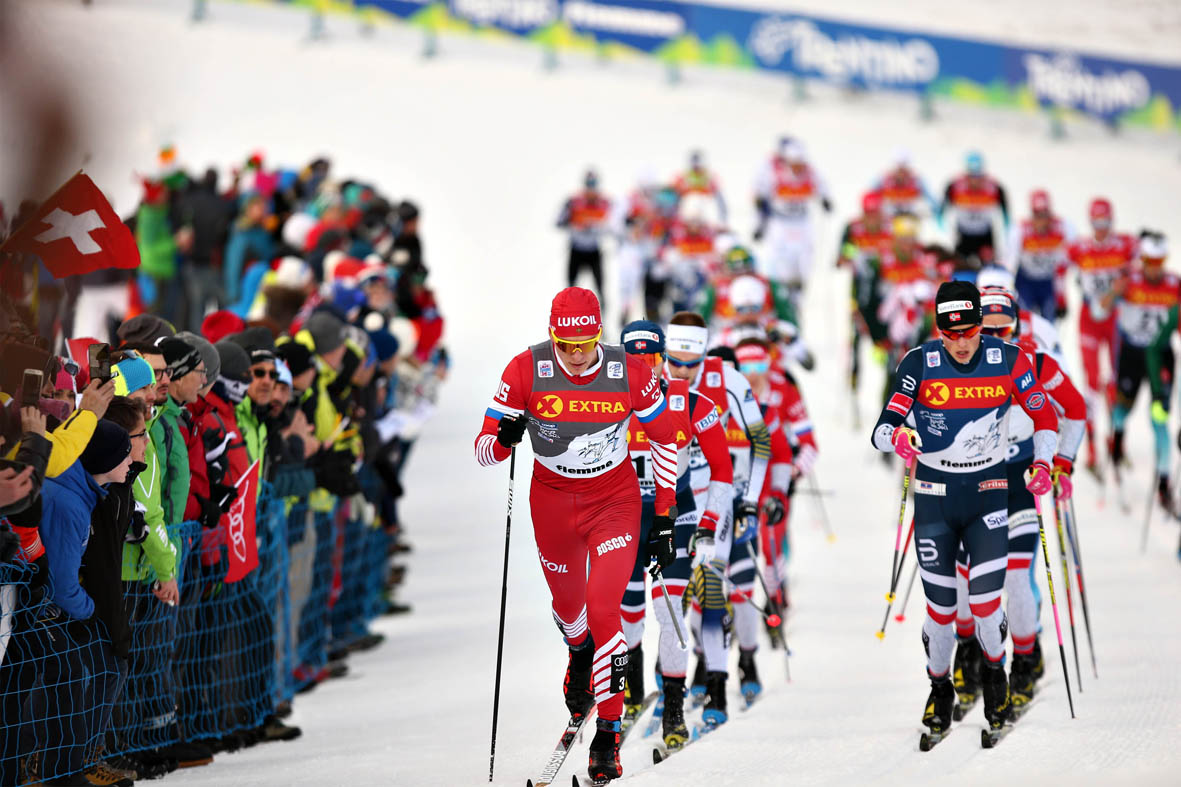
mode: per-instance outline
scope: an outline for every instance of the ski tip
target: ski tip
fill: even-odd
[[[931,747],[930,739],[927,733],[922,733],[919,740],[919,747],[920,751],[924,752],[928,752]]]
[[[652,753],[652,759],[654,764],[658,764],[662,761],[663,757],[659,749],[660,748],[653,748]]]
[[[578,775],[572,775],[572,787],[580,787],[580,781]]]

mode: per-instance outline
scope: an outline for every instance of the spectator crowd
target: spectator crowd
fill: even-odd
[[[57,281],[32,255],[0,255],[5,293],[0,298],[0,653],[0,784],[122,785],[209,763],[226,751],[300,737],[300,729],[285,722],[295,696],[347,671],[346,657],[383,641],[368,625],[379,615],[410,611],[394,597],[405,572],[395,557],[409,550],[398,508],[404,464],[449,371],[441,318],[428,278],[413,203],[391,201],[363,181],[335,178],[329,160],[318,158],[301,169],[268,168],[261,154],[253,154],[222,189],[216,169],[191,178],[166,148],[135,212],[125,220],[135,235],[141,262],[136,270],[107,269]],[[37,205],[26,203],[6,229],[15,232]]]

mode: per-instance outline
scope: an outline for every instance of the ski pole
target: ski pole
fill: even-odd
[[[901,540],[911,476],[911,463],[907,461],[903,479],[899,521],[896,532],[896,539],[891,572],[890,591],[886,596],[887,602],[892,602],[894,590],[897,580],[897,575],[899,571],[899,561],[901,546]]]
[[[754,564],[754,570],[765,595],[769,601],[772,597],[765,579],[758,565],[758,558],[754,550],[752,542],[748,541],[746,544],[748,554]],[[778,630],[780,637],[783,641],[788,658],[790,658],[790,650],[787,645],[785,634],[783,630],[783,621],[781,616],[772,613],[765,616],[769,626]],[[790,666],[788,666],[788,672],[787,677],[790,682]]]
[[[914,527],[914,518],[912,515],[912,520],[895,574],[892,580],[890,591],[886,596],[887,602],[887,606],[882,625],[879,630],[875,635],[879,640],[883,640],[885,635],[885,629],[889,619],[893,603],[896,596],[896,588],[909,548],[912,539]]]
[[[917,557],[912,571],[907,590],[904,597],[900,613],[895,616],[895,620],[900,623],[904,621],[909,598],[917,577],[919,568],[919,562]]]
[[[1084,692],[1081,685],[1081,670],[1079,664],[1079,656],[1075,623],[1073,612],[1073,599],[1072,595],[1066,543],[1065,541],[1062,521],[1064,517],[1064,506],[1060,501],[1055,501],[1055,522],[1058,538],[1066,596],[1071,637],[1076,669],[1076,682],[1080,693]]]
[[[1072,695],[1070,689],[1069,676],[1058,610],[1053,584],[1052,575],[1042,512],[1041,495],[1034,495],[1035,506],[1039,527],[1039,534],[1043,555],[1047,578],[1048,589],[1050,594],[1054,620],[1069,705],[1072,719],[1075,718]]]
[[[663,596],[681,648],[683,650],[687,649],[686,641],[677,615],[674,611],[663,576],[658,564],[654,564],[650,571],[651,575],[657,580],[661,588]]]
[[[791,676],[790,663],[791,651],[786,639],[782,618],[778,629],[780,637],[783,643],[785,654],[785,664],[786,676],[789,683],[791,682]],[[768,543],[770,548],[772,563],[776,568],[776,577],[780,582],[780,590],[784,588],[785,577],[780,577],[778,569],[778,545],[774,538],[769,538]],[[767,586],[764,579],[764,592],[767,593]],[[753,548],[751,548],[752,557],[753,559]],[[786,593],[783,600],[786,602]],[[767,597],[770,598],[769,592]]]
[[[821,513],[823,527],[825,531],[827,541],[831,543],[836,541],[836,535],[832,528],[827,512],[814,471],[808,474],[811,493],[817,504]]]
[[[492,721],[490,759],[489,782],[493,782],[500,688],[501,680],[507,589],[507,574],[508,570],[514,478],[515,474],[515,445],[511,450],[510,459],[504,559],[503,567],[496,669],[494,688],[494,703]]]
[[[1071,544],[1075,567],[1077,584],[1079,591],[1089,649],[1093,670],[1093,675],[1097,679],[1097,667],[1094,649],[1089,616],[1089,608],[1085,588],[1080,546],[1075,515],[1073,497],[1069,501],[1069,508],[1067,520],[1067,534]]]

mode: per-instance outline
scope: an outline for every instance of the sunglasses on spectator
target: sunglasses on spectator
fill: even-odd
[[[975,325],[964,329],[956,330],[948,330],[940,329],[939,332],[943,338],[953,341],[959,339],[969,339],[974,337],[982,331],[982,325]]]
[[[594,350],[602,335],[602,329],[594,336],[584,340],[563,340],[558,338],[551,329],[551,336],[558,350],[564,353],[571,354],[578,350],[588,354]]]
[[[135,440],[133,439],[146,438],[147,434],[146,430],[138,433],[130,434],[129,439]]]
[[[1009,339],[1015,332],[1016,327],[1014,323],[1009,324],[993,326],[983,326],[982,330],[984,334],[1003,339]]]
[[[680,360],[670,355],[667,358],[668,363],[675,367],[682,368],[691,368],[700,365],[706,357],[703,355],[693,360],[687,361]]]
[[[279,379],[279,375],[278,371],[273,369],[269,370],[258,368],[251,370],[255,379],[262,379],[269,376],[273,380],[277,381]]]

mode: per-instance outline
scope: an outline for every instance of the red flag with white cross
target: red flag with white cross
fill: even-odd
[[[86,174],[78,172],[37,209],[36,213],[0,246],[0,253],[36,255],[56,279],[106,268],[137,268],[141,262],[133,234],[115,212],[99,189]]]

